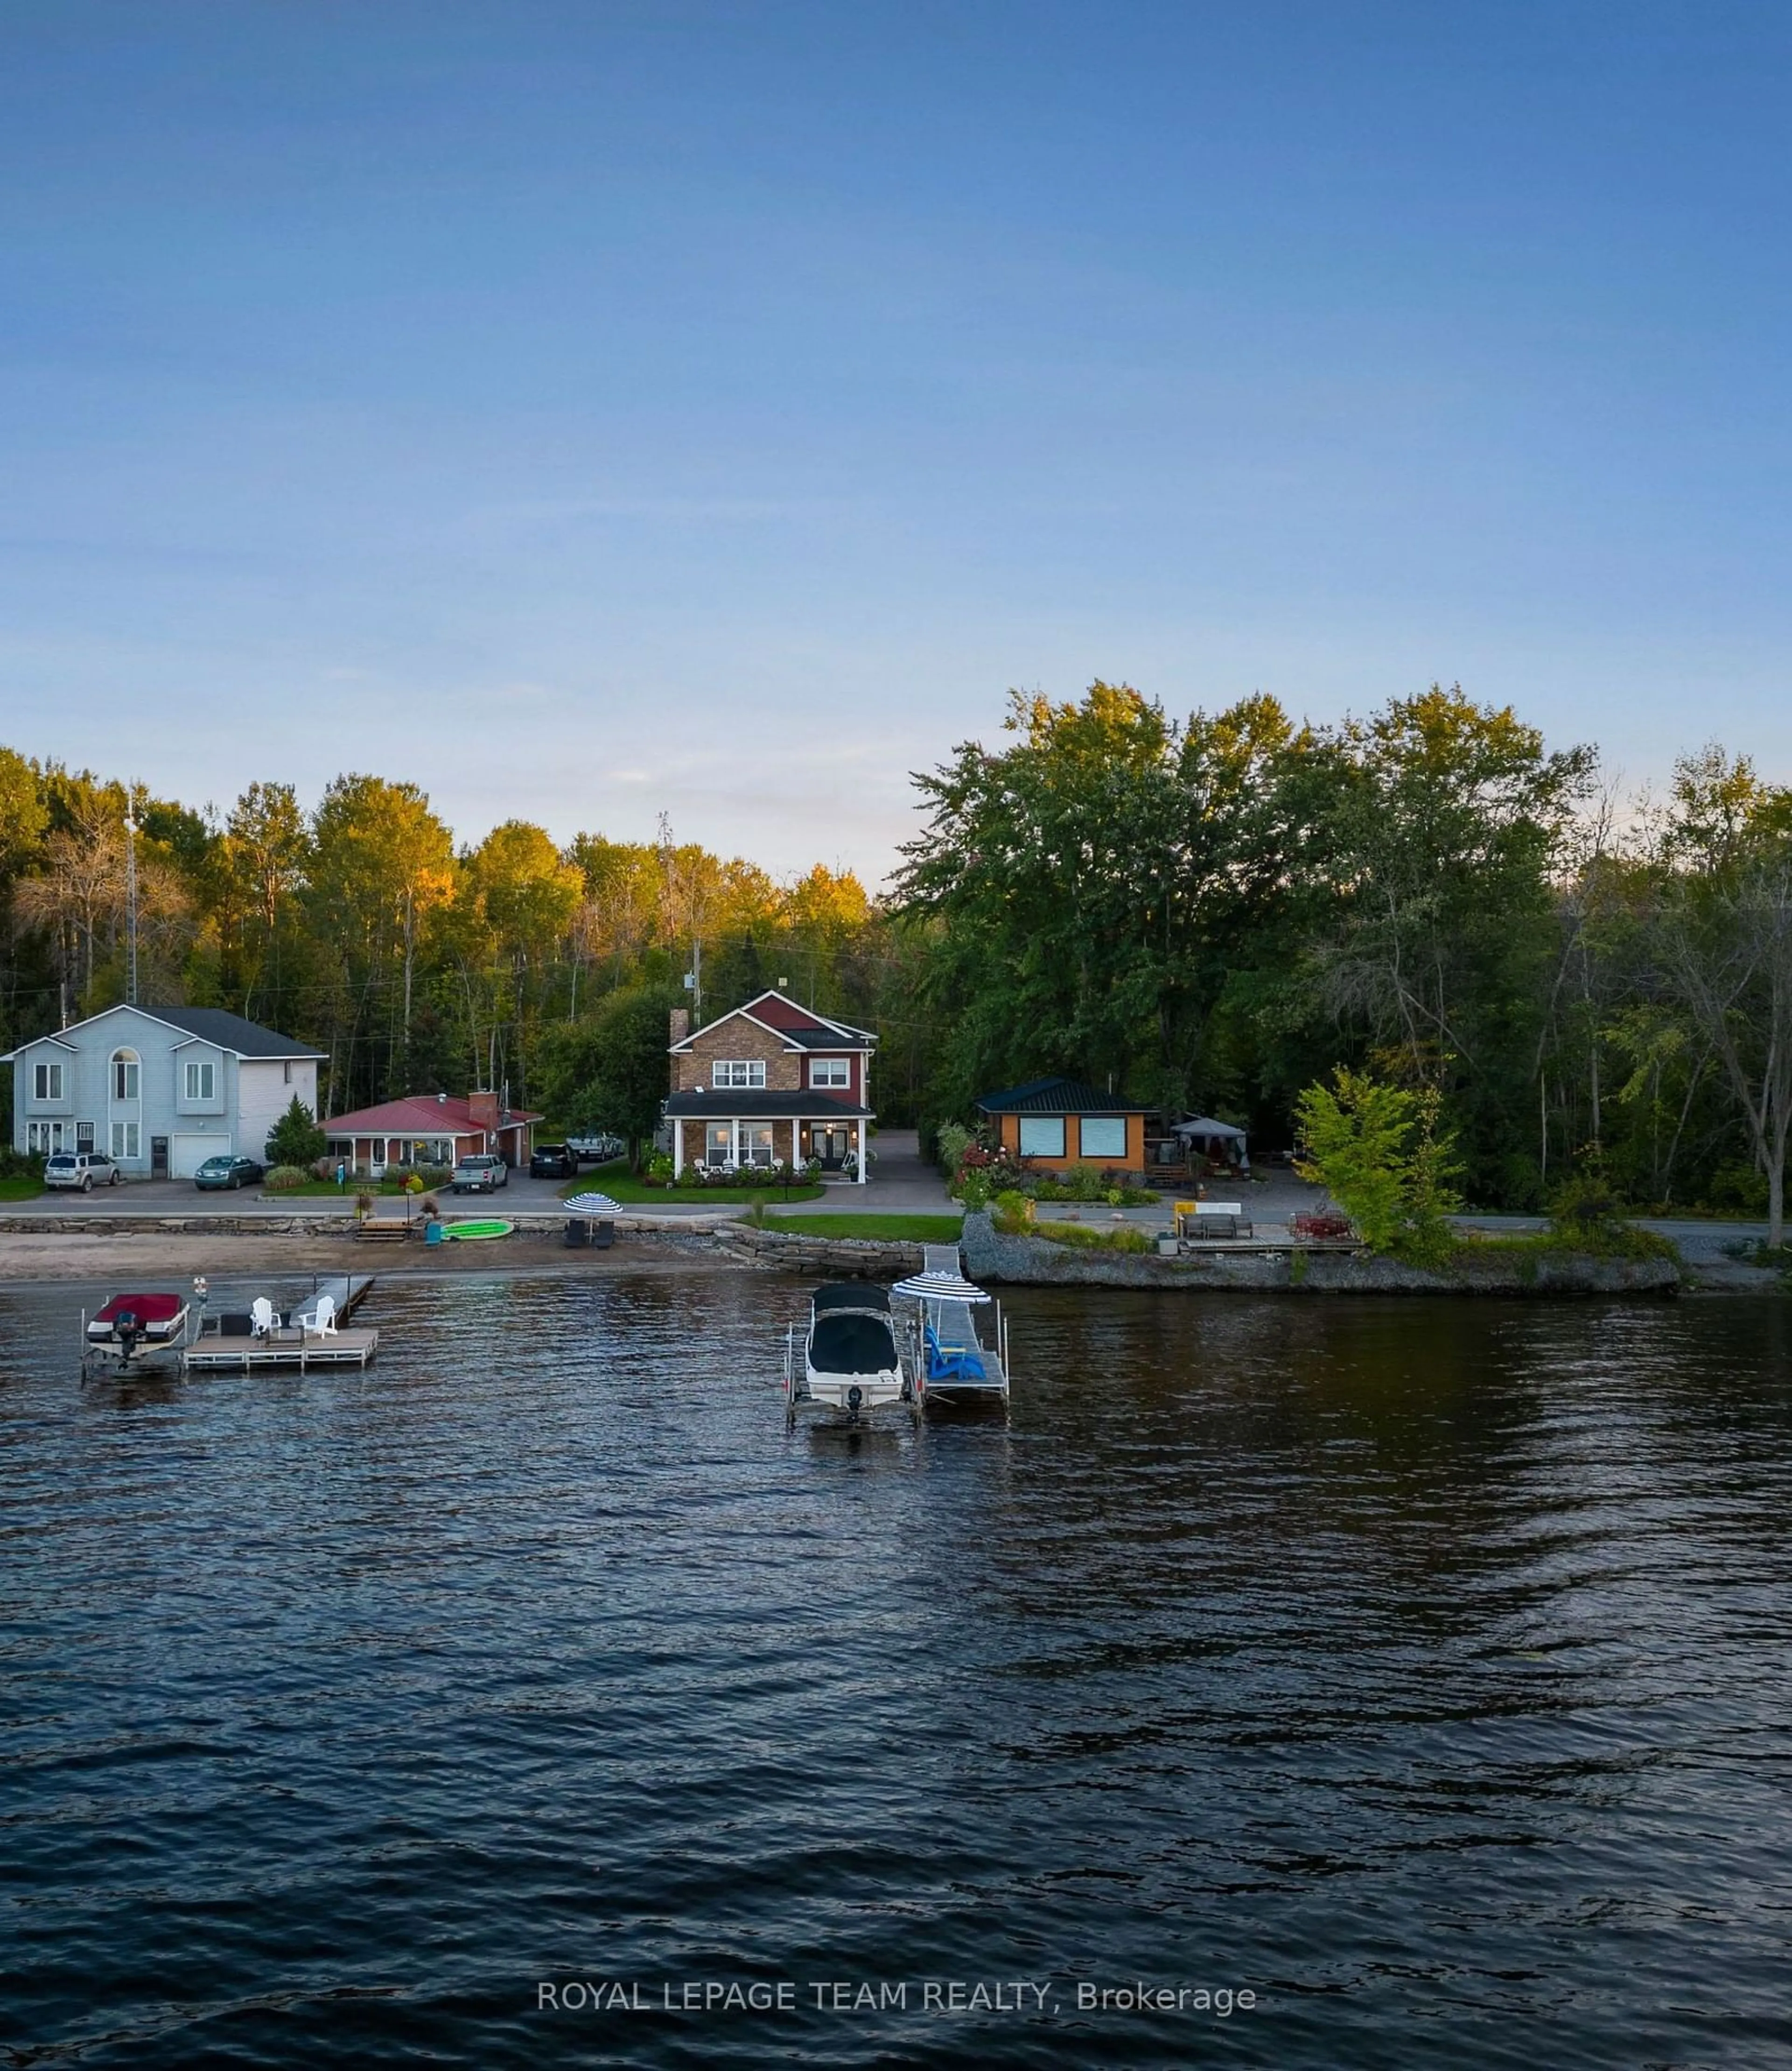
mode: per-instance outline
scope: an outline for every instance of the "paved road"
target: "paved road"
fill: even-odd
[[[189,1180],[134,1181],[84,1194],[75,1190],[56,1190],[27,1201],[0,1204],[0,1215],[42,1216],[48,1221],[70,1216],[88,1218],[112,1213],[189,1217],[212,1214],[228,1216],[353,1214],[353,1188],[339,1195],[263,1195],[253,1188],[201,1191]],[[451,1195],[446,1189],[437,1190],[438,1200],[454,1202],[463,1212],[472,1204],[492,1202],[523,1212],[542,1212],[558,1208],[560,1183],[513,1173],[508,1184],[494,1195]],[[400,1205],[396,1196],[376,1196],[379,1212],[391,1213]]]

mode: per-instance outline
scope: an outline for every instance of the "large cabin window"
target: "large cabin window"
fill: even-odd
[[[814,1089],[850,1089],[851,1082],[851,1069],[850,1061],[844,1058],[815,1058],[810,1062],[810,1085]]]
[[[1021,1155],[1062,1158],[1065,1154],[1065,1122],[1062,1116],[1023,1116],[1019,1121],[1019,1151]]]
[[[766,1082],[766,1068],[764,1060],[732,1060],[719,1059],[712,1061],[712,1087],[718,1089],[764,1089]]]
[[[1126,1154],[1126,1124],[1124,1117],[1105,1118],[1083,1117],[1080,1123],[1081,1151],[1084,1159],[1099,1159],[1116,1162],[1123,1160]]]
[[[139,1097],[141,1064],[137,1054],[129,1049],[121,1049],[113,1053],[111,1062],[112,1098],[117,1101],[136,1101]]]

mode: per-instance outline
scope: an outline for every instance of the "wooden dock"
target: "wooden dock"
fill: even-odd
[[[314,1368],[365,1368],[374,1358],[379,1339],[377,1329],[353,1326],[350,1320],[374,1286],[372,1275],[316,1276],[310,1294],[298,1300],[274,1331],[257,1336],[247,1332],[244,1316],[219,1314],[184,1351],[182,1364],[189,1372],[310,1371]],[[338,1327],[321,1333],[311,1325],[320,1297],[330,1298]]]
[[[365,1368],[375,1357],[379,1339],[377,1329],[351,1327],[325,1334],[285,1328],[261,1337],[203,1335],[187,1349],[182,1363],[189,1372],[240,1372],[295,1370],[301,1373],[317,1368],[349,1367]]]

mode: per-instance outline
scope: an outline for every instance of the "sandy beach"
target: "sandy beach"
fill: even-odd
[[[568,1249],[556,1236],[516,1236],[496,1242],[396,1246],[358,1245],[347,1237],[306,1238],[281,1234],[84,1234],[46,1229],[43,1233],[0,1233],[0,1286],[77,1282],[113,1287],[206,1276],[224,1282],[263,1273],[368,1273],[381,1277],[524,1272],[576,1274],[629,1273],[752,1272],[752,1265],[703,1246],[653,1237],[621,1237],[610,1251]]]

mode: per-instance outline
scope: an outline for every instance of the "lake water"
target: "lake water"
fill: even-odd
[[[383,1281],[374,1295],[382,1356],[365,1375],[79,1386],[71,1361],[80,1290],[0,1294],[0,2062],[16,2066],[526,2063],[1745,2066],[1791,2061],[1792,1339],[1786,1308],[1737,1301],[1622,1308],[1023,1293],[1012,1302],[1016,1396],[1011,1423],[851,1439],[784,1431],[773,1336],[802,1294],[772,1279],[691,1276]],[[784,1985],[788,2009],[667,2012],[687,1991]],[[1141,1980],[1180,2008],[1124,2005]],[[641,2010],[591,2004],[622,1983]]]

